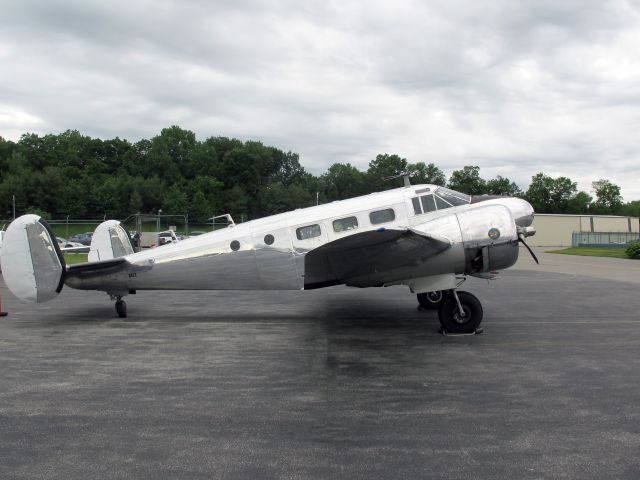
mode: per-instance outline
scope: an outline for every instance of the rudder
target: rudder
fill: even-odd
[[[99,225],[93,234],[88,258],[88,262],[94,262],[108,260],[120,257],[134,253],[134,251],[128,232],[120,222],[116,220],[107,220]]]
[[[4,236],[0,258],[0,263],[4,280],[10,291],[17,297],[28,302],[41,303],[55,298],[61,290],[64,284],[64,276],[66,269],[65,261],[50,226],[40,216],[30,214],[21,216],[12,222],[7,229]]]

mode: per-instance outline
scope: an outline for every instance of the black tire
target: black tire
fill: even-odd
[[[419,304],[422,308],[432,310],[436,310],[440,307],[447,295],[449,291],[431,291],[433,292],[428,292],[417,294],[417,299]]]
[[[125,318],[127,317],[127,313],[126,304],[123,300],[118,300],[115,304],[115,306],[117,313],[120,318]]]
[[[480,301],[471,293],[463,291],[458,291],[457,294],[463,309],[465,313],[465,317],[461,317],[459,313],[459,308],[454,295],[448,295],[442,303],[438,312],[441,325],[447,332],[454,333],[474,333],[479,326],[483,318],[483,310]]]

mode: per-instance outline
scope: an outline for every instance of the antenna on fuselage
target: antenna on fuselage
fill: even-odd
[[[403,179],[404,187],[408,187],[411,186],[410,179],[410,177],[414,174],[410,172],[402,172],[402,173],[395,175],[391,176],[383,177],[383,181],[389,181],[398,178],[402,177]]]

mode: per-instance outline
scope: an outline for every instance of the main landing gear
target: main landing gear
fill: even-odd
[[[425,309],[430,310],[438,310],[443,302],[446,296],[450,294],[450,290],[443,290],[439,291],[435,291],[422,293],[417,294],[417,299],[421,308]]]
[[[473,334],[482,332],[479,328],[483,318],[483,310],[480,302],[477,297],[470,293],[465,291],[458,291],[454,289],[437,292],[429,292],[417,295],[421,307],[428,309],[438,309],[438,315],[442,328],[442,334]]]
[[[123,297],[118,296],[115,304],[115,308],[117,313],[120,318],[125,318],[127,317],[127,313],[126,302],[121,298]]]

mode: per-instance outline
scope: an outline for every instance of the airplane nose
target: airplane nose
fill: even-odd
[[[525,200],[521,199],[512,199],[516,201],[514,201],[511,208],[512,212],[515,222],[518,227],[529,227],[533,223],[534,217],[534,210],[530,203]]]

